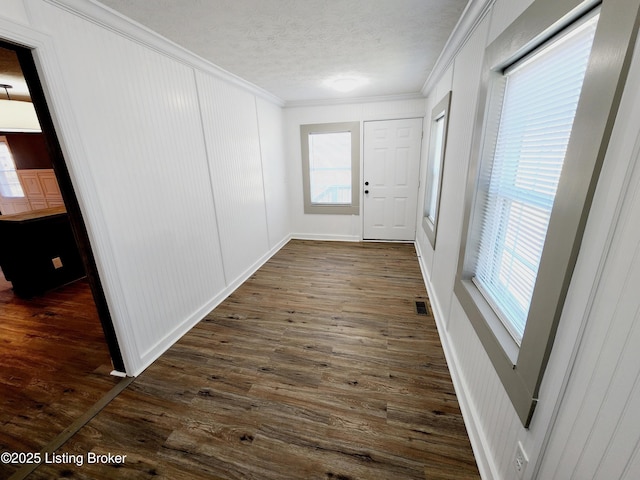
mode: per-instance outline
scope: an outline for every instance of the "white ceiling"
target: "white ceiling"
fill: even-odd
[[[105,5],[134,20],[222,68],[258,86],[289,103],[308,100],[322,100],[346,97],[368,97],[419,93],[463,10],[468,0],[153,0],[99,0]],[[356,75],[368,79],[369,83],[347,94],[334,91],[323,83],[328,79],[339,75]]]

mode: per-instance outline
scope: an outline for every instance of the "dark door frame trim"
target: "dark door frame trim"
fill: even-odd
[[[38,73],[31,49],[1,40],[0,46],[16,52],[20,63],[45,140],[47,148],[66,208],[77,245],[83,262],[114,369],[120,372],[126,372],[125,367],[110,313],[91,247],[87,231],[77,198],[58,138]]]

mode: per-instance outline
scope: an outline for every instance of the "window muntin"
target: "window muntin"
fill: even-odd
[[[303,172],[304,213],[309,214],[359,214],[360,150],[360,122],[342,122],[338,123],[303,125],[300,126]]]
[[[504,97],[497,137],[490,169],[485,169],[481,182],[485,189],[480,207],[483,216],[474,281],[518,345],[520,345],[526,324],[550,217],[593,41],[598,18],[596,14],[567,33],[549,43],[506,71]]]

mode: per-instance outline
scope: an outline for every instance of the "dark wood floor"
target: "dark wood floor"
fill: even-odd
[[[0,451],[37,452],[61,432],[116,384],[118,379],[110,376],[111,366],[109,355],[88,284],[83,280],[27,301],[17,298],[11,290],[11,286],[0,274]],[[0,463],[0,478],[5,478],[19,467]]]
[[[292,241],[148,369],[57,452],[85,455],[89,452],[128,455],[119,465],[41,465],[29,478],[135,479],[154,478],[183,479],[479,479],[477,470],[432,317],[416,315],[415,301],[427,297],[412,244],[344,243]]]

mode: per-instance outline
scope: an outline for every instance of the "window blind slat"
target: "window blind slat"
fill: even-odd
[[[484,186],[480,199],[481,227],[474,281],[519,345],[522,339],[556,192],[593,41],[598,16],[594,16],[567,34],[549,44],[506,71],[506,84],[500,121],[491,166],[482,172],[480,184]]]

